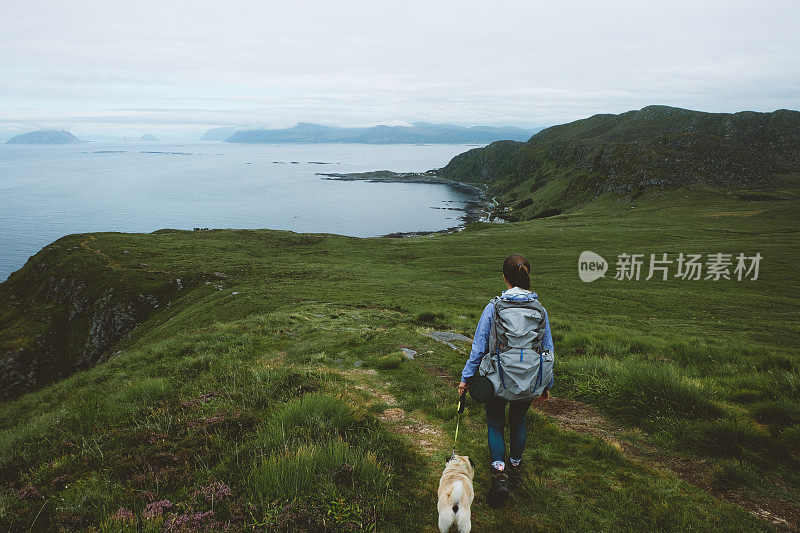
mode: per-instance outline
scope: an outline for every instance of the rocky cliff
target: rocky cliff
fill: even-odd
[[[138,268],[126,268],[111,260],[95,247],[93,236],[67,236],[45,248],[30,259],[25,266],[0,285],[0,397],[12,397],[67,376],[78,370],[88,368],[108,358],[111,348],[150,316],[166,306],[193,282],[168,272],[155,272],[142,265]]]

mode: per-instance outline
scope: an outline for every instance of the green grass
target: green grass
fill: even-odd
[[[488,482],[483,408],[470,402],[462,421],[458,450],[476,459],[475,530],[582,531],[594,530],[767,531],[771,526],[724,499],[776,509],[791,519],[799,512],[800,373],[797,257],[800,204],[795,200],[746,200],[682,191],[640,202],[635,209],[604,196],[578,212],[508,225],[475,225],[458,234],[408,239],[363,239],[266,231],[157,232],[152,234],[96,234],[91,244],[123,268],[107,269],[92,250],[75,249],[87,236],[67,236],[42,257],[52,275],[69,275],[77,264],[100,285],[125,284],[127,294],[138,294],[142,263],[169,276],[148,281],[147,291],[170,279],[194,280],[179,292],[163,292],[168,301],[110,350],[120,352],[108,361],[0,405],[0,530],[157,530],[180,518],[197,530],[228,522],[234,530],[297,530],[311,523],[331,530],[430,531],[435,523],[436,484],[455,428],[455,389],[468,347],[455,351],[421,334],[433,327],[471,335],[484,304],[504,288],[499,267],[509,252],[526,254],[533,266],[533,284],[550,316],[556,346],[555,395],[589,403],[618,426],[625,446],[644,446],[698,465],[697,486],[633,460],[602,439],[565,430],[544,414],[529,413],[525,489],[516,493],[505,512],[491,511],[481,499]],[[587,285],[577,278],[576,259],[582,250],[594,250],[612,263],[618,253],[761,253],[764,258],[759,281],[614,281],[612,275]],[[433,451],[415,445],[423,436],[405,434],[378,418],[390,405],[369,390],[383,387],[410,418],[442,431]],[[16,345],[29,342],[39,326],[14,322],[14,332],[1,331]],[[33,273],[24,271],[5,284],[5,291],[25,291]],[[142,518],[149,505],[169,501],[161,516]],[[136,523],[113,517],[121,508],[130,511]],[[416,349],[415,360],[404,360],[400,346]],[[220,483],[229,489],[209,500]],[[38,311],[50,304],[39,294]]]
[[[292,500],[299,497],[315,496],[319,493],[329,491],[333,494],[341,493],[371,502],[387,496],[389,487],[390,471],[374,454],[366,450],[352,449],[344,441],[328,440],[318,444],[304,445],[288,450],[281,455],[266,458],[255,468],[249,481],[252,492],[252,499],[256,501],[273,501],[285,498]]]

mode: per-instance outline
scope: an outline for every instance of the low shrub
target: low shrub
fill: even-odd
[[[88,477],[74,481],[63,491],[59,494],[58,513],[73,514],[89,522],[100,522],[110,515],[120,507],[115,500],[120,488],[119,484],[111,481],[105,477],[93,474]]]
[[[785,426],[800,423],[800,404],[787,398],[780,398],[761,401],[753,405],[751,409],[754,417],[759,421],[768,424],[775,424]]]
[[[752,421],[731,417],[718,420],[700,422],[693,427],[688,427],[681,435],[684,443],[702,453],[720,457],[734,457],[738,458],[758,456],[770,448],[769,438],[766,432],[757,427]]]
[[[760,371],[768,371],[775,370],[790,371],[794,369],[795,365],[791,358],[784,354],[770,354],[761,358],[756,365],[756,369]]]
[[[726,460],[721,460],[714,468],[712,472],[714,484],[723,489],[732,489],[742,487],[752,487],[759,484],[762,478],[762,475],[756,466],[746,461]]]
[[[332,438],[346,438],[357,435],[370,427],[374,422],[363,416],[356,413],[341,400],[321,393],[313,393],[291,401],[271,416],[267,423],[259,432],[257,438],[260,448],[268,452],[276,450],[288,450],[309,442],[317,442]]]
[[[743,388],[730,392],[729,396],[731,400],[742,403],[752,403],[758,400],[764,396],[762,392],[758,390],[746,388]]]
[[[780,440],[793,454],[800,454],[800,424],[797,424],[783,429],[780,433]]]
[[[641,423],[645,418],[671,416],[694,419],[708,419],[722,416],[725,412],[711,400],[711,396],[707,391],[683,379],[672,365],[656,365],[629,360],[621,364],[616,376],[611,376],[614,382],[610,402],[610,410],[619,417],[631,423]]]
[[[381,370],[391,370],[399,368],[404,359],[403,355],[399,353],[394,353],[387,355],[370,359],[369,364],[374,368]]]
[[[516,204],[515,209],[521,209],[529,206],[533,204],[533,199],[531,198],[526,198]]]
[[[448,319],[444,313],[439,313],[435,312],[425,311],[426,312],[421,312],[416,315],[415,320],[418,323],[432,327],[446,327],[447,323],[446,319]]]
[[[328,378],[323,372],[315,371],[294,369],[289,367],[281,367],[277,368],[264,368],[254,371],[249,378],[249,389],[245,395],[245,401],[252,407],[257,409],[269,407],[275,402],[281,402],[320,390]]]
[[[160,378],[149,378],[134,382],[122,389],[116,398],[114,403],[124,403],[130,405],[134,410],[138,410],[156,403],[160,400],[167,396],[168,388],[166,381]]]
[[[645,337],[633,337],[628,341],[630,347],[629,349],[631,353],[644,354],[649,354],[657,352],[660,348],[658,343],[653,339]]]
[[[602,405],[608,405],[609,396],[611,393],[612,381],[610,377],[614,372],[614,363],[605,359],[597,357],[571,357],[557,360],[555,372],[555,387],[560,390],[567,391],[573,396],[578,399]]]
[[[539,218],[545,218],[555,216],[561,214],[562,210],[555,208],[550,208],[552,209],[547,209],[534,214],[532,218],[536,219]]]
[[[384,498],[389,487],[390,477],[389,468],[376,457],[373,453],[359,449],[353,449],[340,439],[335,439],[313,444],[303,445],[266,458],[252,472],[249,482],[251,493],[260,501],[271,502],[277,500],[289,501],[294,498],[312,494],[330,494],[346,492],[361,499],[376,500]]]
[[[564,334],[563,339],[557,349],[558,350],[562,350],[567,353],[573,353],[577,355],[588,355],[594,353],[595,343],[594,337],[581,333],[568,332]]]

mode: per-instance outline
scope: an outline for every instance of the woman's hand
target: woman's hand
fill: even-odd
[[[539,398],[539,401],[547,401],[549,398],[549,389],[543,391]]]
[[[458,386],[459,394],[460,395],[464,395],[469,387],[470,386],[463,382],[460,382]]]

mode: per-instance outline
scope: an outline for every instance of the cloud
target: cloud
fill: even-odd
[[[393,3],[363,2],[148,1],[130,3],[78,0],[71,2],[33,0],[8,4],[0,21],[0,128],[23,129],[33,124],[103,128],[178,127],[191,128],[227,124],[289,125],[299,120],[344,125],[427,120],[466,124],[540,125],[567,121],[599,112],[619,112],[656,103],[714,111],[763,110],[800,107],[800,42],[795,35],[800,6],[796,1],[692,1],[651,2],[617,1],[414,1]]]

